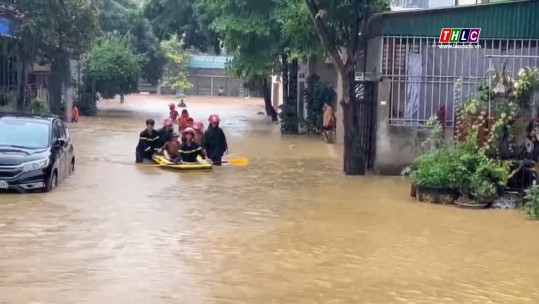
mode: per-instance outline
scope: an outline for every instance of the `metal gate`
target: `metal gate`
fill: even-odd
[[[403,126],[421,126],[443,106],[446,110],[446,126],[453,127],[455,109],[466,100],[474,96],[479,85],[484,81],[489,70],[493,68],[498,68],[503,62],[507,62],[507,69],[514,77],[523,66],[539,66],[539,39],[481,39],[477,45],[457,44],[450,48],[446,45],[440,45],[437,37],[403,36],[384,36],[382,45],[381,76],[391,82],[391,87],[389,105],[389,124]],[[460,95],[455,95],[455,85],[458,81],[460,88]]]
[[[355,94],[357,106],[357,115],[359,130],[359,136],[361,151],[363,151],[366,166],[366,170],[373,170],[376,148],[376,126],[377,122],[376,117],[377,93],[377,82],[372,81],[356,80],[355,85]]]

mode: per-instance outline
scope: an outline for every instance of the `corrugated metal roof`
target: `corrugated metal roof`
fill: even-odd
[[[374,37],[384,35],[407,36],[420,36],[439,37],[442,28],[481,28],[480,38],[506,38],[529,39],[539,39],[539,1],[534,0],[501,3],[456,7],[404,12],[392,12],[376,15],[369,22],[369,36]]]

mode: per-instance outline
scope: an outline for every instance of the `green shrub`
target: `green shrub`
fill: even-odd
[[[528,190],[522,202],[521,211],[525,213],[530,219],[534,219],[535,220],[539,219],[539,186],[535,185]]]
[[[414,182],[415,185],[424,187],[437,188],[446,188],[457,189],[458,185],[457,176],[458,169],[454,161],[455,153],[454,149],[444,147],[425,154],[420,157],[417,163],[417,169],[412,169],[408,168],[403,171],[403,174],[409,174]]]
[[[50,114],[50,108],[48,104],[44,101],[38,98],[36,98],[32,100],[30,104],[31,112],[37,114]]]

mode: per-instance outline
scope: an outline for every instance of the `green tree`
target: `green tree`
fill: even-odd
[[[112,98],[117,95],[120,95],[122,104],[124,101],[124,96],[137,91],[140,74],[139,57],[133,52],[132,47],[128,39],[124,36],[120,36],[108,34],[99,40],[87,54],[84,59],[84,68],[87,79],[94,84],[95,91],[105,98]]]
[[[166,56],[167,60],[164,71],[163,83],[164,85],[177,90],[191,88],[192,84],[187,80],[187,65],[188,55],[182,48],[182,44],[176,36],[172,36],[172,38],[161,43],[161,46]]]
[[[159,38],[174,34],[182,37],[185,47],[193,47],[203,51],[212,50],[218,54],[222,45],[234,59],[228,66],[228,71],[241,78],[249,89],[258,89],[263,92],[267,114],[277,121],[277,114],[272,105],[269,83],[271,74],[282,72],[284,86],[288,83],[287,57],[293,59],[292,67],[297,67],[297,61],[314,53],[312,43],[318,44],[318,40],[309,21],[309,16],[301,0],[253,0],[248,2],[237,0],[150,0],[145,4],[145,14],[151,21]],[[288,90],[285,89],[283,98],[286,102]],[[291,87],[290,92],[296,93],[295,87]],[[291,73],[297,76],[297,69]]]
[[[147,0],[143,6],[144,14],[152,24],[155,33],[159,39],[166,40],[175,35],[181,37],[184,48],[189,48],[193,47],[203,52],[212,52],[216,54],[221,54],[221,43],[219,35],[209,26],[213,19],[214,15],[209,11],[201,11],[200,7],[200,0]]]
[[[101,33],[99,26],[99,7],[91,0],[54,0],[50,1],[30,0],[16,0],[17,7],[24,17],[19,28],[19,42],[22,50],[19,54],[20,61],[23,66],[31,67],[34,62],[51,65],[51,71],[49,75],[49,84],[48,89],[50,110],[54,113],[59,113],[61,106],[61,99],[63,88],[67,88],[72,82],[69,63],[69,59],[79,59],[91,46],[95,40]],[[24,69],[21,75],[26,77],[27,73]],[[22,94],[18,94],[23,99],[27,98]],[[25,78],[20,84],[27,83]]]
[[[325,51],[332,59],[342,79],[342,91],[343,97],[340,102],[343,110],[344,136],[344,172],[348,175],[356,175],[365,173],[364,151],[361,151],[359,133],[359,123],[357,113],[357,105],[354,94],[354,74],[360,51],[366,48],[366,39],[360,39],[365,36],[367,21],[373,14],[389,10],[389,1],[385,0],[303,0],[306,6],[318,36]]]
[[[98,23],[98,9],[90,0],[51,0],[47,1],[37,0],[17,0],[16,5],[17,9],[23,16],[18,34],[19,38],[20,57],[23,69],[21,74],[27,75],[28,70],[26,68],[36,60],[51,63],[51,74],[49,86],[49,95],[51,102],[51,108],[54,112],[58,112],[61,106],[62,86],[70,83],[69,59],[76,59],[90,47],[99,30]],[[26,83],[24,78],[21,83]]]
[[[132,44],[135,52],[140,56],[141,74],[142,79],[154,85],[160,80],[163,74],[164,65],[166,61],[165,55],[162,50],[159,41],[153,32],[152,26],[149,21],[145,18],[139,3],[136,3],[131,0],[97,0],[100,11],[100,21],[101,29],[106,33],[112,33],[122,35],[129,35]]]
[[[306,59],[322,51],[313,27],[309,22],[309,16],[302,1],[298,0],[256,0],[247,2],[236,0],[202,0],[198,8],[203,16],[213,16],[210,27],[222,39],[225,49],[233,54],[235,58],[229,69],[244,80],[246,84],[251,84],[263,92],[267,114],[271,116],[273,120],[277,120],[277,115],[272,105],[269,79],[272,74],[281,73],[283,86],[283,97],[284,101],[282,131],[286,133],[296,133],[298,128],[297,105],[297,87],[298,59]],[[288,64],[291,59],[290,71]]]
[[[324,51],[321,46],[319,39],[310,18],[308,10],[303,1],[304,0],[274,0],[278,5],[276,15],[276,20],[280,25],[282,35],[286,42],[286,50],[290,59],[298,59],[305,60],[315,58],[323,55]]]
[[[229,70],[238,77],[242,78],[250,89],[260,89],[263,94],[267,113],[274,121],[278,120],[276,112],[272,105],[269,79],[272,73],[280,70],[279,58],[284,54],[284,41],[280,25],[277,21],[276,14],[279,7],[277,1],[251,1],[247,3],[237,0],[202,0],[199,9],[207,15],[215,16],[209,27],[220,35],[226,50],[234,56],[234,60],[229,66]]]

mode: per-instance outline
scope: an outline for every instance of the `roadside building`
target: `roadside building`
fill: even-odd
[[[193,87],[190,89],[186,90],[186,95],[218,96],[221,89],[224,96],[243,96],[243,92],[240,80],[231,76],[226,74],[226,63],[233,58],[229,56],[192,55],[189,58],[187,65],[188,69],[188,78]]]
[[[369,24],[369,43],[365,71],[365,77],[375,80],[376,93],[372,100],[365,100],[376,115],[376,123],[365,127],[361,132],[365,132],[372,139],[365,148],[373,155],[373,169],[380,173],[397,173],[421,154],[421,142],[425,140],[428,133],[424,127],[425,121],[443,107],[445,111],[446,129],[449,135],[453,132],[455,109],[476,91],[478,83],[485,78],[487,71],[499,67],[505,62],[509,73],[515,75],[522,66],[539,66],[539,1],[513,1],[504,3],[382,14],[374,17]],[[442,48],[438,42],[442,28],[481,28],[478,45],[467,47],[460,43],[461,48]],[[456,83],[460,83],[461,90],[456,90]]]
[[[485,79],[486,71],[499,67],[505,62],[509,73],[514,74],[523,66],[539,66],[539,1],[500,1],[490,0],[491,4],[465,5],[442,8],[390,12],[374,16],[369,22],[367,35],[368,41],[366,57],[361,52],[356,69],[356,96],[359,101],[362,144],[369,170],[382,174],[397,174],[422,153],[421,143],[426,139],[428,132],[424,125],[428,118],[436,114],[441,107],[445,108],[446,131],[448,136],[453,133],[455,109],[476,91],[478,83]],[[458,43],[459,48],[443,48],[438,41],[442,28],[481,28],[479,42],[473,46],[466,47],[464,43]],[[341,79],[328,59],[310,63],[308,75],[314,72],[324,79],[333,78],[332,84],[338,88]],[[342,111],[337,108],[337,143],[343,143]],[[456,83],[462,88],[456,90]]]

